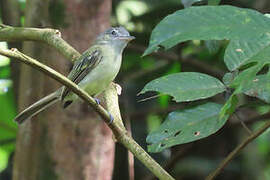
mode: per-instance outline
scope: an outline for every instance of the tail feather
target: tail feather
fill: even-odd
[[[54,92],[36,102],[27,108],[17,115],[14,119],[14,121],[18,122],[19,124],[23,122],[28,119],[29,119],[45,109],[50,106],[54,104],[60,100],[58,92]]]

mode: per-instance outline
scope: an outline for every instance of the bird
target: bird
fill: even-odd
[[[74,64],[72,69],[68,76],[68,78],[76,84],[82,89],[86,91],[90,96],[96,96],[104,91],[115,78],[117,75],[120,69],[122,61],[122,55],[123,51],[127,45],[131,40],[135,39],[135,37],[130,35],[128,31],[123,27],[112,27],[108,29],[99,35],[97,37],[92,46],[83,53]],[[79,99],[77,95],[68,89],[67,87],[63,86],[54,92],[39,100],[18,114],[13,120],[20,124],[29,119],[57,102],[61,101],[63,108],[68,107],[71,103]],[[99,105],[99,100],[95,98],[96,101]],[[111,115],[111,121],[114,119]]]

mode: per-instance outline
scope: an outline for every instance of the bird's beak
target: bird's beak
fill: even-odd
[[[128,42],[136,38],[133,36],[122,36],[117,38],[119,38],[119,39],[128,41]]]

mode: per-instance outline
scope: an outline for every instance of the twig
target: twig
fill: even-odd
[[[61,34],[59,30],[52,29],[46,28],[40,29],[42,28],[30,28],[14,27],[1,24],[0,25],[0,41],[6,41],[10,42],[21,41],[34,41],[43,42],[53,47],[68,59],[72,61],[75,61],[79,56],[80,58],[80,53],[78,52],[61,38]]]
[[[250,118],[244,121],[244,122],[250,124],[248,123],[258,122],[256,121],[261,121],[265,120],[270,119],[270,113],[265,113],[267,114],[260,115],[253,117]],[[236,123],[231,123],[234,124]]]
[[[213,180],[219,174],[220,174],[225,167],[240,151],[252,141],[264,132],[270,127],[270,121],[267,121],[264,126],[263,126],[260,128],[255,132],[247,138],[232,151],[219,165],[215,170],[206,177],[206,180]]]
[[[234,114],[240,122],[243,127],[247,132],[250,136],[252,133],[252,132],[247,126],[243,120],[241,119],[237,113],[236,111]]]
[[[138,100],[138,102],[143,102],[149,100],[154,99],[163,95],[164,94],[159,94],[155,95],[152,96],[148,97],[147,97],[143,99]],[[138,93],[137,95],[139,95]]]
[[[169,175],[166,171],[143,150],[141,146],[138,145],[122,126],[115,122],[110,123],[110,116],[108,112],[100,105],[95,102],[95,100],[84,91],[80,89],[77,85],[64,76],[57,72],[51,68],[26,55],[22,53],[15,49],[9,50],[0,49],[0,54],[8,57],[12,57],[17,59],[24,63],[29,65],[44,73],[59,82],[67,87],[76,94],[88,104],[94,108],[96,112],[100,115],[110,128],[113,132],[117,140],[121,143],[130,151],[154,174],[159,178],[169,180],[174,178]]]
[[[187,154],[193,145],[192,143],[190,144],[185,145],[182,147],[181,145],[181,149],[177,150],[179,151],[173,153],[172,155],[173,155],[163,167],[166,171],[171,172],[175,166],[179,161],[182,158]],[[155,177],[152,175],[150,175],[143,180],[155,180]]]

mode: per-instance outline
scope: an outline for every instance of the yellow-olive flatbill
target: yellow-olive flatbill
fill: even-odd
[[[72,81],[85,91],[90,95],[96,95],[102,92],[114,79],[118,73],[121,65],[122,57],[122,53],[128,42],[134,39],[125,28],[121,27],[108,28],[109,29],[102,33],[96,38],[95,42],[89,49],[84,52],[81,56],[75,63],[68,77]],[[62,101],[62,103],[64,108],[71,104],[73,101],[78,99],[78,96],[65,87],[63,87],[38,101],[20,113],[14,118],[16,122],[21,123],[25,120],[30,118],[58,101]]]

